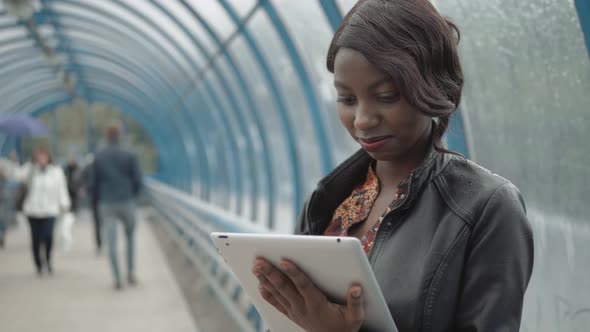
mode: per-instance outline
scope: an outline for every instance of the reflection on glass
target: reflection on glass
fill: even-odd
[[[257,12],[252,19],[248,26],[252,32],[258,43],[264,52],[278,82],[283,96],[286,100],[290,119],[297,134],[297,146],[302,165],[302,176],[306,181],[304,189],[305,193],[311,192],[322,175],[320,158],[316,135],[313,129],[312,121],[302,89],[300,81],[288,55],[270,20],[264,12]]]
[[[276,224],[277,230],[290,232],[294,221],[293,190],[293,181],[290,170],[293,166],[287,152],[287,143],[276,105],[273,101],[273,97],[260,71],[258,66],[244,40],[243,37],[238,37],[230,46],[230,52],[241,68],[251,88],[259,111],[262,116],[264,128],[267,138],[271,144],[271,150],[264,152],[269,154],[273,164],[273,170],[275,182],[275,190],[277,203],[274,219]],[[266,208],[265,202],[260,200],[259,210],[262,211]],[[266,218],[260,221],[266,222]]]
[[[335,158],[335,162],[339,163],[351,155],[358,147],[341,125],[336,110],[336,94],[333,84],[333,76],[326,68],[326,57],[333,32],[319,3],[315,1],[301,1],[275,0],[277,10],[284,21],[298,47],[298,50],[311,74],[316,92],[320,99],[326,126],[330,136],[332,154]]]
[[[244,17],[245,16],[253,9],[257,2],[257,0],[227,0],[230,4],[236,11],[240,17]]]
[[[590,85],[590,63],[575,8],[571,0],[544,0],[516,2],[511,0],[476,1],[470,0],[443,0],[434,2],[443,13],[455,19],[463,33],[460,47],[466,80],[463,108],[469,117],[473,135],[475,158],[482,165],[508,178],[520,188],[527,204],[529,217],[534,229],[536,262],[533,278],[527,295],[522,331],[586,331],[590,320],[590,285],[589,270],[590,254],[589,203],[590,156],[586,144],[590,140],[588,108]]]
[[[223,7],[219,4],[217,0],[187,0],[186,2],[190,4],[209,24],[219,35],[222,40],[226,39],[228,36],[236,30],[235,25]]]

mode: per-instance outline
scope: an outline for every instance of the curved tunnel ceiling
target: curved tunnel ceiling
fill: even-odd
[[[294,217],[312,183],[336,165],[326,125],[328,111],[321,99],[321,91],[313,82],[315,76],[278,7],[286,4],[284,0],[169,0],[42,0],[40,8],[29,21],[11,17],[0,3],[0,74],[2,78],[0,112],[25,112],[35,114],[49,111],[76,98],[113,104],[143,125],[158,147],[161,167],[160,179],[179,188],[272,227],[272,222],[278,215]],[[275,59],[252,26],[251,20],[265,22],[277,38],[285,66],[290,69],[291,80],[285,84],[284,73],[277,73]],[[322,15],[327,31],[334,31],[343,17],[336,0],[309,1]],[[298,90],[299,105],[294,105],[286,84]],[[62,84],[64,74],[75,82],[73,90]],[[44,47],[52,48],[55,56],[51,62],[43,52]],[[304,128],[294,119],[305,116]],[[252,84],[252,72],[257,74],[258,84]],[[291,207],[281,208],[280,202],[290,202]],[[305,114],[294,116],[294,108]]]

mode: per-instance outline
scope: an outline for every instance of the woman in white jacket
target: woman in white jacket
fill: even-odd
[[[51,255],[53,243],[53,230],[57,217],[69,210],[70,202],[64,173],[62,168],[53,164],[50,151],[44,147],[37,147],[34,153],[34,164],[26,164],[21,167],[5,160],[5,172],[11,177],[26,184],[28,188],[27,194],[23,206],[23,212],[29,221],[31,232],[33,256],[38,275],[42,275],[45,266],[48,273],[52,274]],[[41,256],[41,245],[45,248],[44,263]]]

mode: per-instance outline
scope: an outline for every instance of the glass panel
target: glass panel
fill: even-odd
[[[146,93],[150,90],[153,90],[149,86],[145,84],[145,77],[136,75],[136,73],[131,70],[117,65],[113,65],[111,62],[100,59],[95,57],[91,57],[78,54],[80,55],[76,55],[76,59],[81,66],[89,65],[100,68],[108,72],[112,73],[121,77],[121,79],[124,79],[123,84],[131,83],[133,87],[141,90]],[[154,95],[158,95],[157,93]]]
[[[193,17],[191,13],[178,1],[173,1],[159,0],[160,5],[168,9],[176,18],[178,20],[189,29],[192,34],[209,50],[209,53],[213,53],[216,51],[217,47],[214,42],[197,19]]]
[[[47,74],[32,75],[27,76],[28,79],[21,79],[15,82],[8,87],[0,91],[0,99],[4,101],[0,106],[0,112],[15,112],[14,106],[26,100],[30,102],[30,96],[34,95],[42,91],[63,91],[63,87],[54,80],[50,73],[45,73]],[[22,88],[26,83],[26,90]],[[38,80],[33,82],[33,78]]]
[[[205,76],[205,80],[213,90],[221,104],[222,109],[217,109],[217,113],[221,116],[218,118],[228,126],[222,126],[217,129],[221,130],[228,139],[234,140],[237,145],[239,156],[233,156],[233,160],[237,163],[235,165],[238,169],[240,178],[236,180],[241,182],[243,194],[248,193],[249,181],[250,178],[246,172],[249,168],[247,162],[246,141],[240,129],[235,116],[233,116],[233,108],[229,101],[229,97],[213,70],[209,70]],[[209,94],[209,90],[207,90],[203,87],[203,92]],[[220,114],[222,113],[226,116],[224,117]],[[226,127],[230,131],[226,132]]]
[[[143,45],[138,45],[135,41],[131,41],[115,36],[108,37],[104,32],[96,32],[91,35],[86,32],[76,28],[77,25],[70,24],[68,20],[64,18],[60,22],[63,28],[64,33],[73,41],[73,45],[77,48],[84,49],[91,51],[96,51],[101,54],[108,54],[112,57],[122,57],[142,67],[151,72],[168,72],[168,79],[175,78],[169,72],[171,61],[165,61],[157,51],[149,48],[150,51],[146,51]],[[178,84],[176,88],[184,85]]]
[[[29,39],[24,39],[21,41],[4,45],[0,45],[0,54],[19,48],[19,49],[28,46],[33,46],[33,40]]]
[[[27,32],[25,28],[16,26],[14,27],[0,29],[0,41],[16,38],[20,37],[25,38],[27,38]]]
[[[343,17],[347,14],[358,1],[359,0],[336,0],[336,1],[341,12]]]
[[[88,17],[100,22],[107,26],[113,26],[120,30],[124,31],[134,37],[134,40],[140,41],[143,45],[148,44],[152,47],[152,41],[161,48],[163,48],[172,57],[181,63],[186,72],[193,73],[193,68],[178,51],[175,46],[171,45],[170,41],[157,32],[150,26],[136,16],[111,2],[92,0],[88,0],[92,5],[102,9],[110,16],[106,17],[101,14],[103,13],[98,14],[91,10],[92,8],[88,10],[80,9],[79,6],[73,6],[69,4],[58,3],[52,4],[52,8],[60,13],[65,12],[70,13],[79,17]],[[138,30],[143,32],[141,36],[127,26],[133,26]],[[122,19],[114,19],[111,17],[117,17]],[[118,22],[125,22],[125,26],[121,23]],[[101,29],[97,25],[96,29]],[[149,36],[149,41],[145,36]]]
[[[253,9],[257,2],[257,0],[227,0],[230,4],[236,11],[240,17],[244,17],[245,16]]]
[[[285,49],[269,18],[262,11],[256,13],[248,25],[259,45],[264,52],[284,97],[286,101],[291,122],[297,134],[297,146],[301,163],[302,176],[305,181],[304,194],[313,191],[322,175],[320,158],[316,135],[313,129],[311,116],[297,74]]]
[[[186,0],[204,19],[208,21],[211,26],[219,35],[222,40],[226,39],[228,36],[236,30],[236,26],[222,6],[218,2],[217,0]]]
[[[275,0],[277,9],[284,21],[298,47],[300,53],[315,83],[315,88],[321,102],[325,123],[330,136],[332,151],[336,163],[340,163],[357,150],[358,146],[341,124],[336,109],[336,93],[333,83],[333,76],[326,68],[326,57],[333,34],[332,30],[321,7],[317,1],[303,1]]]
[[[238,165],[235,162],[236,158],[231,149],[229,144],[228,135],[221,125],[221,119],[218,114],[220,111],[207,92],[202,83],[197,86],[199,93],[197,100],[199,106],[202,110],[198,117],[205,125],[201,125],[202,136],[207,146],[209,156],[217,152],[219,165],[212,170],[211,176],[215,185],[211,192],[212,201],[216,204],[228,210],[235,211],[236,201],[236,179],[232,170]],[[226,183],[230,187],[225,187]]]
[[[275,181],[276,212],[272,219],[278,221],[276,225],[277,230],[291,232],[294,212],[292,204],[293,202],[293,181],[290,170],[292,166],[287,152],[287,145],[276,104],[273,101],[273,97],[260,71],[257,63],[253,57],[244,39],[240,36],[235,39],[230,45],[229,50],[243,71],[249,85],[252,89],[257,106],[262,117],[264,127],[268,140],[272,143],[270,146],[271,151],[264,151],[269,154],[273,164],[273,177]],[[259,211],[265,211],[268,203],[260,199],[259,202]],[[259,220],[265,223],[266,219]]]
[[[127,0],[126,3],[130,6],[153,22],[162,30],[163,30],[167,39],[173,39],[176,43],[170,43],[173,45],[177,45],[187,53],[192,62],[199,67],[203,67],[205,60],[205,56],[197,49],[195,44],[191,40],[178,25],[177,22],[171,20],[169,16],[157,7],[153,5],[148,1],[144,2],[139,2],[135,0]],[[172,1],[162,1],[170,4]],[[174,16],[174,13],[169,13],[173,16]],[[166,11],[166,7],[162,6]]]
[[[8,78],[4,76],[6,72],[14,70],[15,67],[23,68],[35,66],[36,67],[40,66],[43,67],[45,64],[40,57],[34,56],[36,57],[29,57],[17,59],[12,58],[12,61],[4,63],[4,66],[0,67],[0,77],[3,77],[2,81],[3,85],[0,85],[1,90],[7,83],[11,83],[14,81],[7,81]],[[52,72],[51,68],[47,67],[48,68],[43,68],[36,70],[35,73],[39,73],[39,70],[50,72]],[[11,80],[15,78],[15,75],[10,77]]]
[[[224,76],[229,86],[229,89],[237,100],[237,102],[241,107],[241,115],[244,121],[244,125],[251,139],[252,148],[254,152],[253,158],[255,162],[255,167],[254,172],[257,173],[259,197],[248,197],[248,195],[244,195],[244,207],[247,208],[251,206],[252,200],[256,200],[264,196],[265,172],[263,161],[263,153],[258,130],[255,124],[254,119],[251,113],[256,110],[251,110],[248,105],[247,101],[245,97],[245,92],[238,83],[233,71],[231,69],[226,57],[221,57],[216,60],[215,65]],[[250,215],[249,212],[245,212],[246,217]],[[264,219],[260,219],[260,215],[256,220],[266,220]],[[259,214],[265,212],[258,210]]]
[[[466,81],[463,108],[469,117],[473,135],[475,158],[478,162],[514,182],[523,192],[530,220],[535,231],[535,267],[524,310],[523,331],[586,331],[590,320],[588,295],[590,291],[589,265],[590,259],[590,232],[588,226],[590,188],[588,184],[590,159],[586,142],[590,141],[588,107],[588,92],[590,88],[590,62],[574,5],[571,0],[546,0],[516,2],[512,0],[447,0],[435,2],[442,13],[455,19],[462,31],[461,52]]]
[[[81,49],[96,50],[102,53],[112,54],[116,57],[124,57],[138,64],[142,64],[152,72],[156,71],[161,73],[165,73],[169,80],[173,80],[176,88],[181,92],[186,85],[186,75],[191,72],[172,60],[174,57],[167,52],[161,50],[154,45],[139,37],[134,33],[112,21],[111,25],[114,30],[107,28],[100,28],[91,23],[84,25],[84,23],[64,15],[60,18],[60,22],[67,37],[73,39],[73,46]],[[183,75],[178,75],[181,70]],[[80,42],[81,38],[85,42]]]
[[[245,91],[242,90],[235,77],[225,56],[220,58],[215,61],[214,67],[224,76],[230,90],[239,106],[239,110],[242,119],[236,121],[241,121],[249,136],[251,148],[255,154],[248,156],[244,162],[248,167],[248,172],[256,172],[256,176],[258,188],[258,194],[262,195],[263,187],[264,183],[262,171],[264,171],[263,166],[260,142],[258,138],[259,136],[254,122],[254,118],[251,115],[251,111],[244,95]],[[255,179],[248,174],[245,184],[249,187],[244,188],[245,192],[244,199],[244,216],[251,216],[251,211],[250,207],[253,201],[260,197],[249,197],[248,193],[254,183],[250,182]],[[247,160],[254,160],[253,170]],[[245,150],[245,154],[250,154],[249,150]]]

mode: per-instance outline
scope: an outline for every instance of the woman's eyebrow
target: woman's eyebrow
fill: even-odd
[[[390,78],[385,77],[380,79],[375,82],[370,84],[369,86],[369,90],[372,90],[377,88],[386,83],[393,84]],[[349,89],[351,89],[343,83],[339,81],[334,81],[334,86],[338,88]]]
[[[387,84],[393,84],[390,78],[386,77],[385,77],[371,84],[370,83],[369,90],[373,90],[379,87],[384,84],[389,83]]]
[[[334,86],[338,88],[350,89],[343,83],[338,81],[334,81]]]

